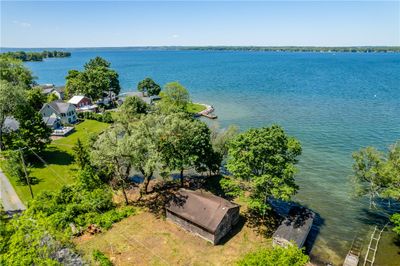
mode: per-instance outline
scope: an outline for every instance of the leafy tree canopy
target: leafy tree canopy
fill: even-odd
[[[364,148],[357,152],[353,153],[353,160],[354,158],[353,169],[354,174],[352,177],[353,183],[354,181],[356,195],[361,196],[368,196],[370,201],[370,207],[376,207],[375,201],[380,198],[393,199],[400,202],[400,141],[389,147],[387,154],[372,147]],[[394,224],[394,231],[398,234],[400,234],[400,214],[394,214],[391,218],[391,220]]]
[[[297,158],[301,153],[301,145],[297,140],[289,136],[284,132],[283,128],[277,125],[269,127],[251,129],[238,135],[230,142],[227,168],[235,177],[244,180],[249,181],[251,185],[250,207],[251,207],[264,213],[269,207],[267,200],[270,196],[284,200],[289,200],[291,196],[295,194],[298,188],[295,182],[294,176],[296,172],[295,164],[297,163]]]
[[[8,82],[14,85],[20,85],[27,89],[31,87],[34,83],[34,78],[31,71],[23,65],[22,61],[5,55],[0,55],[0,79]]]
[[[129,96],[125,98],[123,103],[120,107],[119,118],[120,122],[124,123],[128,123],[138,119],[141,114],[145,114],[149,111],[149,106],[142,100],[139,97],[135,96]]]
[[[35,111],[39,111],[43,106],[43,104],[47,102],[47,97],[42,93],[42,89],[39,87],[35,87],[32,89],[27,91],[27,96],[26,94],[27,100],[29,105],[32,106]],[[54,96],[58,99],[56,95],[54,94],[49,94]]]
[[[303,251],[295,246],[296,245],[292,245],[286,248],[280,247],[276,247],[272,249],[261,249],[255,252],[246,255],[236,264],[239,266],[298,266],[302,266],[307,264],[309,260],[309,257],[303,253]]]
[[[176,107],[183,111],[186,110],[186,107],[190,100],[189,93],[185,87],[183,86],[178,82],[171,82],[167,84],[166,84],[164,89],[161,95],[163,104],[164,103]]]
[[[145,78],[145,79],[139,82],[137,86],[138,91],[143,92],[143,94],[147,92],[148,96],[158,95],[160,93],[161,89],[161,87],[157,84],[150,78]]]
[[[6,118],[15,114],[19,106],[23,104],[25,100],[24,95],[24,87],[21,85],[14,85],[11,83],[4,80],[0,80],[0,152],[3,148],[3,137],[4,123]]]
[[[207,160],[213,151],[210,140],[210,131],[207,125],[199,120],[192,119],[187,117],[186,114],[179,113],[177,114],[171,114],[166,116],[164,121],[163,138],[162,136],[163,141],[161,145],[163,160],[166,166],[171,170],[177,170],[181,172],[181,180],[183,183],[183,170],[193,167],[201,171],[205,167],[210,166],[211,162]]]
[[[110,68],[110,63],[104,59],[99,57],[94,58],[96,59],[92,59],[87,63],[85,64],[85,68],[82,72],[75,70],[70,70],[66,78],[67,81],[66,86],[67,95],[72,96],[75,94],[82,94],[91,98],[95,100],[102,98],[104,92],[112,92],[118,95],[120,91],[119,77],[118,73],[114,70]]]

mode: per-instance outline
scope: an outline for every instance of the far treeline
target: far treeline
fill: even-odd
[[[57,58],[70,57],[72,53],[64,51],[59,51],[53,50],[55,51],[49,51],[45,50],[42,52],[30,52],[20,51],[3,53],[7,56],[24,61],[43,61],[44,58]]]
[[[140,49],[157,50],[184,50],[225,51],[253,51],[276,52],[358,52],[367,53],[380,52],[384,53],[391,52],[400,52],[400,46],[364,46],[342,47],[327,47],[305,46],[160,46],[158,47],[140,47]]]

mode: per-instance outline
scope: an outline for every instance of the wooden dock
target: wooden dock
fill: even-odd
[[[210,119],[214,119],[218,118],[217,115],[213,114],[214,110],[215,111],[214,107],[209,105],[204,104],[200,104],[206,107],[206,109],[196,114],[199,116],[203,116]]]

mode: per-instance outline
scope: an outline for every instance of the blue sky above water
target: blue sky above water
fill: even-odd
[[[28,1],[1,1],[1,47],[95,47],[128,46],[187,45],[278,45],[282,46],[297,45],[335,46],[372,45],[400,45],[400,2],[366,1],[337,1],[333,2],[323,1],[265,2],[191,1],[181,1],[177,2],[161,1],[140,2],[134,1],[85,1],[72,1],[68,2],[58,1]]]

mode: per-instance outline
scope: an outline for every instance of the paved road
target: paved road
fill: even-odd
[[[13,187],[6,176],[4,174],[0,168],[0,196],[1,202],[4,207],[5,211],[25,210],[26,208],[16,193]]]

